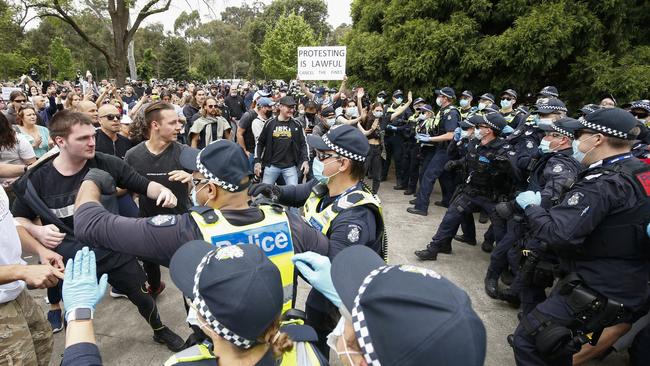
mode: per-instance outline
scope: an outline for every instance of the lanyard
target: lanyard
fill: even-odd
[[[623,155],[609,161],[603,164],[604,165],[608,165],[633,157],[634,156],[630,153]]]

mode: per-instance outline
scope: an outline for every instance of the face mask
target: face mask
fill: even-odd
[[[442,104],[442,99],[443,98],[439,97],[437,98],[436,99],[436,105],[440,107]]]
[[[344,353],[350,365],[354,365],[350,355],[353,354],[360,354],[360,352],[354,351],[348,351],[346,342],[343,340],[344,351],[340,352],[337,348],[338,338],[344,337],[345,319],[344,317],[341,317],[339,321],[333,331],[327,336],[327,340],[326,342],[330,349],[334,350],[339,358],[340,358]]]
[[[461,139],[463,138],[467,138],[469,134],[467,130],[461,130],[461,134],[460,132]]]
[[[384,98],[378,97],[376,99],[378,103],[382,103],[383,104],[385,100]]]
[[[187,322],[188,323],[192,325],[198,326],[200,325],[198,319],[197,315],[197,311],[192,307],[190,307],[188,313],[186,320]]]
[[[550,141],[548,141],[544,139],[543,138],[540,142],[539,147],[540,151],[544,154],[549,153],[554,151],[554,150],[550,148]]]
[[[421,121],[422,121],[426,120],[426,116],[425,114],[421,114],[418,116],[418,120]]]
[[[304,110],[300,110],[297,112],[301,115],[304,115],[305,113],[305,111]]]
[[[333,162],[331,162],[327,164],[325,164],[317,158],[316,159],[315,157],[312,165],[312,169],[315,180],[316,178],[320,183],[325,184],[327,184],[331,178],[332,177],[339,173],[338,172],[331,176],[325,176],[323,172],[326,165],[327,165]]]
[[[326,119],[326,122],[329,127],[331,127],[335,124],[336,120],[335,118],[330,118],[332,119]]]
[[[511,105],[511,101],[507,100],[501,100],[500,103],[501,107],[505,109],[509,108]]]
[[[315,117],[315,113],[307,113],[306,111],[305,115],[308,120],[313,121],[314,117]]]
[[[373,116],[376,118],[381,118],[383,116],[383,112],[373,112]]]
[[[272,115],[272,111],[267,111],[263,113],[265,114],[264,115],[266,119],[270,118]]]
[[[403,100],[403,98],[396,98],[395,101],[395,103],[399,105],[402,104]]]
[[[465,99],[461,99],[459,103],[462,108],[466,108],[469,104],[469,101]]]
[[[474,137],[479,140],[481,140],[484,136],[484,134],[482,133],[480,129],[476,129],[474,132]]]
[[[196,190],[196,186],[193,186],[191,192],[191,199],[193,206],[204,206],[198,200],[197,195],[199,191],[200,191],[208,185],[206,184],[198,190]]]
[[[356,117],[358,113],[358,111],[356,107],[350,107],[346,109],[346,114],[351,117]]]
[[[488,105],[482,102],[478,104],[478,110],[482,110],[486,108],[487,106]]]
[[[582,152],[579,148],[581,141],[574,139],[572,142],[573,158],[579,162],[582,163],[584,160],[587,154],[591,152],[595,147],[595,146],[590,149],[590,150],[586,152]],[[593,135],[591,136],[582,142],[586,141],[598,135]]]

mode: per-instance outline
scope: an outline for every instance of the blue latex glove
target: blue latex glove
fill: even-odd
[[[517,195],[516,200],[517,204],[523,209],[532,204],[537,205],[541,205],[541,196],[540,192],[526,191]]]
[[[502,129],[502,130],[501,134],[505,136],[510,134],[515,131],[514,130],[511,126],[507,125]]]
[[[484,156],[480,156],[479,159],[480,162],[488,163],[489,165],[490,161],[490,160]]]
[[[393,130],[393,131],[397,130],[397,127],[393,125],[388,124],[386,128],[389,130]]]
[[[105,294],[107,287],[107,274],[102,275],[98,285],[97,278],[95,253],[84,246],[82,250],[77,251],[74,260],[69,259],[66,266],[62,293],[64,302],[66,309],[66,314],[77,308],[84,308],[88,307],[94,310],[99,302]]]
[[[461,139],[461,135],[462,129],[459,127],[458,127],[454,130],[454,134],[453,137],[454,141],[459,141]]]
[[[342,303],[340,298],[334,287],[330,274],[331,268],[331,264],[329,258],[313,252],[305,252],[293,256],[292,261],[308,282],[317,290],[330,300],[335,306],[340,307]]]
[[[423,134],[421,133],[416,135],[416,140],[420,142],[430,142],[430,136],[427,134]]]

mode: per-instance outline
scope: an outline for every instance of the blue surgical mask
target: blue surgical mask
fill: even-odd
[[[383,104],[385,100],[385,99],[381,97],[377,97],[376,99],[378,103],[382,103]]]
[[[469,100],[463,99],[462,98],[459,102],[459,104],[462,108],[466,108],[469,104]]]
[[[539,144],[539,148],[542,153],[544,154],[549,153],[555,151],[550,148],[550,141],[548,141],[544,139],[542,139]]]
[[[474,137],[479,140],[481,140],[484,136],[481,131],[481,130],[477,128],[478,129],[475,129],[474,133]]]
[[[487,106],[487,104],[482,102],[478,103],[478,110],[482,110],[486,108]]]
[[[397,98],[396,97],[395,102],[397,105],[401,105],[403,101],[403,98]]]
[[[196,186],[193,186],[191,192],[191,199],[193,206],[203,206],[198,200],[197,195],[199,191],[200,191],[208,185],[206,184],[198,190],[196,190]]]
[[[442,104],[442,99],[443,98],[439,97],[437,98],[436,99],[436,105],[440,107]]]
[[[326,119],[326,124],[330,127],[331,127],[335,124],[336,120],[335,118],[328,118],[330,119]]]
[[[581,141],[574,139],[572,142],[573,158],[579,162],[582,163],[584,160],[587,154],[591,152],[595,147],[595,146],[590,149],[590,150],[586,152],[582,152],[579,148]],[[591,136],[585,140],[583,142],[588,140],[598,135],[593,135]]]
[[[500,103],[501,107],[505,109],[506,109],[512,106],[510,105],[512,104],[510,100],[501,100]]]
[[[338,172],[333,175],[329,177],[324,175],[324,169],[327,164],[325,164],[316,157],[315,157],[312,164],[312,171],[315,179],[321,183],[324,184],[328,184],[330,178],[335,175],[339,173]]]
[[[346,114],[351,117],[357,117],[358,113],[358,111],[356,107],[350,107],[346,109]]]
[[[469,134],[467,130],[461,130],[461,134],[460,132],[461,139],[463,138],[467,138]]]
[[[376,118],[381,118],[383,116],[383,112],[373,112],[373,116]]]

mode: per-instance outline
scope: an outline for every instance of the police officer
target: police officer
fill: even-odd
[[[486,346],[486,335],[484,326],[472,308],[468,294],[434,271],[410,265],[388,265],[373,251],[360,245],[344,249],[330,264],[328,258],[310,253],[304,253],[294,257],[297,267],[316,289],[338,305],[343,315],[335,330],[327,337],[343,365],[394,365],[407,366],[439,364],[455,366],[483,365]]]
[[[460,121],[460,114],[457,108],[452,104],[456,96],[454,90],[449,87],[445,87],[434,92],[437,94],[436,103],[440,108],[426,134],[417,135],[416,138],[420,143],[433,144],[433,149],[428,153],[430,157],[425,156],[422,166],[422,170],[419,188],[414,206],[407,208],[407,212],[414,214],[425,216],[428,214],[428,209],[430,197],[436,180],[439,178],[442,192],[442,200],[441,205],[447,207],[453,193],[453,179],[452,175],[444,171],[444,167],[449,159],[447,152],[447,147],[449,143],[453,138],[454,133]]]
[[[249,207],[247,190],[251,183],[252,176],[245,152],[236,144],[226,140],[218,140],[202,150],[187,149],[182,152],[180,160],[185,169],[194,172],[190,178],[193,186],[191,196],[194,205],[189,212],[181,215],[160,215],[145,219],[131,219],[111,214],[100,205],[98,200],[100,193],[111,193],[111,178],[105,174],[101,179],[87,178],[82,184],[76,201],[75,228],[82,241],[94,246],[110,248],[118,252],[135,254],[167,267],[171,258],[178,248],[188,241],[202,239],[216,246],[234,245],[241,242],[257,244],[280,270],[284,292],[283,310],[289,310],[294,299],[294,269],[290,259],[295,252],[314,251],[324,254],[328,253],[328,243],[326,238],[308,225],[298,216],[271,205],[262,204],[257,207]]]
[[[459,111],[461,115],[461,120],[464,120],[468,118],[470,114],[476,111],[476,107],[472,107],[473,93],[468,90],[464,90],[461,94],[459,101]]]
[[[550,124],[539,125],[539,129],[545,132],[545,137],[541,140],[539,148],[542,155],[536,162],[528,179],[527,190],[537,191],[541,192],[542,201],[541,206],[548,209],[559,203],[564,194],[576,180],[579,173],[582,169],[580,164],[573,157],[572,143],[575,129],[578,124],[576,120],[571,118],[562,118]],[[515,304],[519,303],[519,297],[516,292],[509,289],[497,291],[498,278],[508,265],[509,252],[534,251],[535,261],[543,257],[550,263],[556,262],[554,256],[538,251],[541,246],[537,238],[527,238],[527,228],[520,215],[515,215],[511,213],[504,219],[508,219],[508,231],[492,253],[490,262],[485,281],[485,291],[491,298],[500,298]],[[545,299],[544,286],[526,286],[521,293],[524,314],[528,312],[538,303]],[[514,260],[510,260],[511,269],[516,270],[519,256],[515,255]],[[523,245],[516,245],[516,250],[512,250],[518,242]],[[514,286],[517,291],[518,286]]]
[[[272,344],[280,329],[280,317],[283,307],[283,291],[281,274],[276,265],[266,256],[264,251],[255,245],[243,244],[221,247],[216,247],[204,241],[196,240],[181,246],[172,257],[170,265],[170,274],[173,281],[183,294],[191,300],[191,307],[197,312],[197,320],[200,326],[213,342],[193,346],[170,357],[163,365],[248,365],[271,366],[276,365]]]
[[[504,117],[509,126],[513,128],[517,128],[520,124],[524,122],[526,114],[519,110],[514,108],[517,102],[517,92],[512,89],[507,89],[501,94],[500,107],[501,107],[499,111]]]
[[[559,98],[559,93],[557,87],[553,86],[545,86],[537,93],[538,101],[542,98],[547,98],[551,99],[555,98]]]
[[[510,194],[511,186],[510,182],[512,169],[507,157],[508,149],[504,147],[507,143],[498,136],[506,125],[505,119],[497,112],[485,115],[476,114],[468,120],[476,126],[475,133],[475,140],[470,141],[467,154],[464,159],[453,161],[448,164],[447,169],[460,168],[463,164],[468,175],[465,183],[457,192],[431,241],[426,248],[415,252],[416,256],[423,260],[436,260],[438,253],[451,254],[451,241],[464,217],[468,213],[481,209],[487,212],[492,222],[496,239],[500,240],[505,231],[505,222],[495,213],[495,205]]]
[[[357,128],[346,125],[332,127],[324,136],[307,136],[309,145],[317,150],[313,165],[314,180],[307,183],[294,186],[279,186],[264,184],[255,185],[250,192],[253,196],[260,194],[277,197],[278,201],[283,204],[296,207],[303,207],[303,215],[306,222],[329,238],[329,247],[328,256],[334,258],[340,251],[349,246],[358,245],[368,246],[385,258],[387,254],[384,223],[380,202],[361,181],[364,175],[364,162],[369,150],[367,138]],[[306,304],[307,320],[316,330],[319,336],[319,348],[325,355],[329,352],[325,343],[325,338],[334,327],[338,319],[337,310],[319,292],[311,291]]]
[[[477,113],[485,113],[484,109],[491,108],[497,110],[498,110],[498,107],[496,107],[495,102],[495,98],[493,94],[489,93],[483,93],[479,98],[477,108]],[[495,108],[492,107],[494,104]]]
[[[394,119],[392,118],[385,127],[385,134],[384,141],[386,149],[386,158],[384,161],[382,175],[382,181],[386,181],[390,165],[391,159],[395,162],[396,186],[392,187],[397,190],[405,190],[406,188],[403,181],[404,177],[404,167],[400,166],[402,161],[403,145],[405,139],[403,135],[404,131],[408,131],[410,128],[407,121],[411,113],[407,108],[403,113],[398,114]],[[393,92],[393,103],[386,107],[385,115],[394,115],[397,111],[401,110],[404,105],[404,96],[402,91],[398,89]],[[410,105],[411,101],[411,93],[409,92],[408,104]]]
[[[580,119],[573,143],[573,157],[590,168],[580,174],[579,178],[560,204],[548,210],[542,207],[540,192],[527,191],[518,195],[516,201],[525,211],[525,216],[535,236],[558,254],[565,276],[559,281],[549,297],[521,320],[513,339],[515,358],[519,365],[571,365],[573,353],[577,352],[583,344],[591,340],[596,344],[601,328],[624,322],[629,322],[635,312],[639,311],[648,297],[648,251],[650,240],[646,234],[646,226],[650,220],[650,204],[648,184],[650,168],[632,156],[630,149],[639,131],[634,117],[622,109],[610,108],[595,111]]]
[[[384,105],[385,105],[387,94],[384,90],[382,90],[377,94],[376,98],[376,102],[381,104]]]
[[[410,127],[409,137],[404,144],[404,149],[402,163],[405,168],[404,182],[407,188],[404,192],[404,195],[413,195],[416,191],[419,174],[419,164],[418,157],[420,153],[420,148],[419,144],[415,139],[415,135],[417,131],[419,124],[426,119],[426,113],[420,109],[425,105],[425,100],[422,98],[416,98],[413,102],[414,113],[407,120]]]

